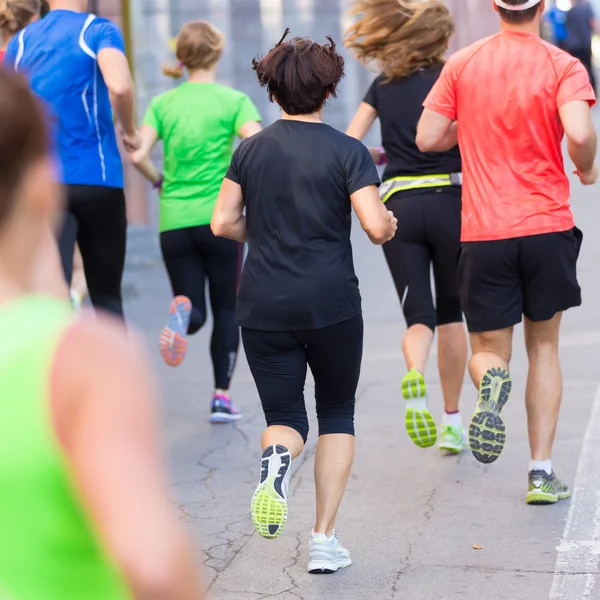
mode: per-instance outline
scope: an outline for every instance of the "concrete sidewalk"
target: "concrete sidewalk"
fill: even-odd
[[[359,227],[355,227],[355,259],[363,296],[366,331],[365,357],[358,401],[356,461],[339,517],[338,530],[342,543],[352,551],[354,566],[327,578],[307,575],[308,537],[313,521],[314,492],[312,469],[316,427],[312,430],[305,454],[294,463],[289,522],[282,538],[267,542],[253,532],[248,506],[259,474],[259,442],[264,422],[256,391],[244,358],[240,358],[232,391],[246,418],[235,426],[209,426],[208,419],[212,379],[208,349],[211,324],[193,338],[187,360],[177,371],[161,364],[156,345],[171,296],[155,240],[134,232],[126,281],[128,318],[149,338],[163,394],[164,428],[174,494],[182,517],[192,533],[214,600],[253,600],[272,597],[280,600],[355,599],[532,600],[581,599],[560,594],[578,577],[590,582],[584,598],[600,598],[600,591],[594,587],[597,572],[600,513],[596,491],[600,482],[595,470],[589,472],[584,489],[576,489],[572,516],[590,544],[582,551],[577,544],[563,546],[557,575],[557,547],[563,535],[570,502],[551,507],[526,507],[528,448],[523,397],[527,365],[520,327],[516,334],[512,371],[514,382],[512,398],[504,413],[508,434],[507,446],[499,462],[489,467],[478,464],[468,452],[459,457],[441,457],[436,449],[420,450],[409,441],[403,426],[403,405],[399,386],[404,368],[400,346],[404,326],[399,305],[381,250],[371,246]],[[574,211],[585,236],[580,271],[585,306],[565,314],[561,349],[565,382],[564,404],[553,461],[558,475],[573,485],[582,445],[591,457],[600,436],[594,424],[583,441],[600,379],[600,272],[600,212],[596,190],[574,185]],[[433,355],[428,374],[435,417],[442,417],[441,393]],[[463,392],[463,416],[469,420],[477,396],[468,381]],[[306,397],[311,410],[314,404],[312,386],[307,384]]]

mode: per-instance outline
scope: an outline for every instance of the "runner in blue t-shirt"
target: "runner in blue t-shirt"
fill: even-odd
[[[552,31],[553,41],[559,48],[564,49],[565,47],[565,41],[567,37],[567,32],[566,23],[567,13],[557,7],[555,2],[552,2],[549,7],[546,13],[546,18],[550,25]]]
[[[78,242],[84,263],[91,301],[95,306],[122,316],[121,281],[125,258],[126,236],[126,213],[122,163],[117,144],[112,112],[113,107],[122,129],[123,143],[130,152],[140,147],[134,121],[134,100],[132,79],[124,52],[123,38],[118,28],[110,21],[82,12],[87,4],[86,0],[50,0],[50,12],[45,18],[30,25],[18,34],[8,46],[4,66],[28,75],[33,90],[45,101],[50,117],[54,122],[53,133],[67,190],[67,215],[59,240],[65,275],[69,283],[72,275],[74,244]]]

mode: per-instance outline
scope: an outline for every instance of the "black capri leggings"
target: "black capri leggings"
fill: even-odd
[[[296,430],[306,443],[309,427],[304,396],[307,365],[311,369],[315,383],[316,408],[320,435],[333,434],[345,434],[354,435],[354,419],[356,391],[359,379],[363,348],[363,319],[360,315],[352,319],[322,329],[290,332],[262,331],[242,328],[242,337],[247,360],[258,390],[268,426],[283,425]]]
[[[107,311],[122,318],[123,312],[121,285],[125,262],[127,226],[125,197],[122,189],[98,186],[76,185],[67,185],[67,208],[62,229],[59,236],[59,246],[65,278],[70,286],[73,272],[73,258],[76,241],[80,249],[91,302],[95,308]]]
[[[436,326],[462,321],[457,262],[460,249],[461,215],[461,187],[398,192],[386,202],[386,206],[398,220],[398,228],[394,239],[382,246],[392,275],[408,327],[420,323],[434,330]],[[431,269],[433,265],[436,299],[434,304],[431,286]]]
[[[211,342],[211,353],[216,389],[228,389],[236,362],[239,346],[239,329],[235,323],[234,317],[238,283],[241,271],[243,245],[230,240],[214,236],[209,225],[205,225],[162,232],[160,238],[163,258],[170,280],[174,296],[182,295],[188,297],[192,304],[192,312],[188,329],[188,334],[194,334],[204,325],[207,315],[205,287],[208,279],[210,302],[214,321]]]

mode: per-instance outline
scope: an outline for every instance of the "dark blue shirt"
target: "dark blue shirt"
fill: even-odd
[[[591,49],[593,32],[592,27],[592,23],[594,19],[594,12],[588,1],[583,3],[574,5],[567,14],[566,21],[566,27],[567,33],[566,42],[568,49]]]

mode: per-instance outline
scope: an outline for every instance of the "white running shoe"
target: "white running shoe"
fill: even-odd
[[[81,295],[74,289],[70,289],[70,302],[73,309],[76,313],[80,312],[82,307],[83,299]]]
[[[312,574],[330,574],[335,573],[338,569],[349,567],[352,563],[349,551],[340,544],[338,537],[335,533],[331,538],[327,538],[325,534],[318,534],[313,531],[311,534],[310,545],[310,561],[308,567],[308,572]]]
[[[468,447],[468,438],[466,432],[461,425],[459,428],[444,424],[440,431],[440,442],[438,446],[440,450],[449,454],[456,454],[460,453]]]

